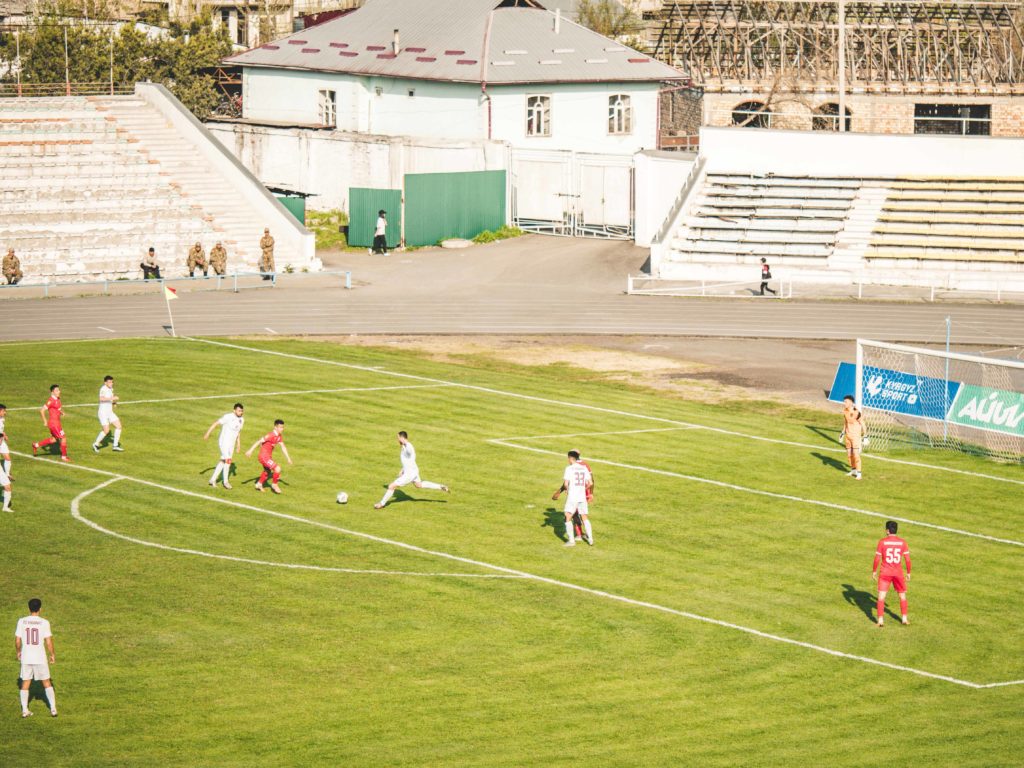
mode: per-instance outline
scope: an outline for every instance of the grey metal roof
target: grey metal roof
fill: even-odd
[[[345,16],[273,41],[263,46],[228,57],[225,61],[232,65],[349,73],[388,77],[495,84],[528,83],[653,81],[685,79],[684,73],[562,17],[556,34],[556,14],[539,8],[499,6],[499,0],[367,0],[363,7]],[[399,50],[396,56],[392,46],[395,29],[399,30]]]

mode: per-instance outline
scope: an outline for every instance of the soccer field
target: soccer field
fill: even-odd
[[[14,458],[14,514],[0,514],[0,594],[9,638],[28,598],[40,597],[54,632],[58,662],[52,669],[61,717],[51,720],[38,689],[31,719],[19,718],[14,653],[8,655],[9,692],[0,702],[0,765],[338,765],[351,766],[696,765],[1019,765],[1024,751],[1024,532],[1022,467],[926,450],[866,457],[864,482],[845,477],[838,417],[770,402],[702,404],[603,380],[571,366],[519,367],[474,357],[446,364],[412,353],[309,341],[161,339],[4,345],[0,394]],[[219,451],[202,433],[238,399],[246,405],[243,451],[281,418],[294,466],[284,465],[281,496],[253,491],[257,462],[238,455],[233,491],[206,485]],[[897,519],[914,557],[909,628],[891,614],[884,629],[874,627],[870,563],[887,518]],[[562,502],[552,502],[570,448],[579,448],[595,470],[594,546],[562,547]],[[31,456],[31,443],[47,435],[38,413],[52,382],[62,385],[72,464]],[[407,487],[381,512],[372,508],[398,470],[397,429],[408,430],[424,478],[452,486],[452,495]],[[94,452],[97,389],[106,373],[115,376],[126,453]]]

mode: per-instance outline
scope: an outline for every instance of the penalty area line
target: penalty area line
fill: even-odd
[[[731,630],[763,639],[853,661],[911,674],[974,689],[1001,687],[1024,684],[1024,680],[982,684],[868,657],[848,653],[729,622],[560,580],[423,547],[288,514],[161,484],[139,478],[75,464],[60,464],[43,459],[34,459],[64,469],[77,469],[119,480],[125,480],[166,491],[223,504],[309,525],[427,555],[495,571],[504,574],[577,592],[636,607],[643,608]],[[11,452],[28,459],[27,453]]]
[[[845,453],[845,449],[754,435],[713,426],[636,413],[587,404],[542,397],[493,388],[389,370],[379,366],[373,367],[272,350],[256,348],[209,339],[183,336],[179,340],[203,343],[243,351],[381,374],[394,377],[446,385],[494,395],[559,406],[580,409],[712,432],[729,436],[781,445],[840,453]],[[1024,486],[1024,481],[977,472],[892,458],[871,454],[873,460],[945,472]]]
[[[211,553],[199,550],[171,546],[132,537],[103,527],[81,514],[80,505],[85,498],[119,481],[133,479],[122,475],[117,475],[79,494],[71,502],[71,517],[101,533],[128,542],[147,547],[178,553],[239,563],[288,569],[363,575],[469,578],[494,579],[513,579],[518,577],[501,574],[478,574],[443,572],[424,572],[394,571],[379,569],[359,569],[268,561]]]
[[[987,535],[872,511],[825,501],[748,487],[708,478],[665,470],[592,457],[588,455],[585,460],[593,463],[680,479],[714,486],[731,490],[812,505],[884,519],[896,521],[948,533],[1020,547],[1024,547],[1024,542]],[[527,438],[495,438],[487,440],[488,443],[514,449],[549,455],[563,456],[563,452],[521,445],[509,441],[515,439],[522,440]]]

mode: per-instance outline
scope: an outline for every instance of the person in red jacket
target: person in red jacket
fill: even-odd
[[[872,578],[878,577],[877,626],[881,628],[884,624],[885,600],[890,584],[894,587],[898,594],[903,625],[909,625],[906,582],[910,579],[911,568],[910,551],[906,541],[897,536],[898,524],[894,521],[887,521],[886,526],[887,535],[878,542],[872,568]],[[904,564],[906,572],[905,577],[903,572]]]

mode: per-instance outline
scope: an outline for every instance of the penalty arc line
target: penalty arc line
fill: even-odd
[[[594,463],[696,482],[736,491],[807,504],[889,520],[892,520],[948,533],[1020,547],[1024,547],[1024,542],[987,535],[872,511],[840,504],[743,486],[722,481],[660,469],[624,463],[587,456],[586,461]],[[563,456],[563,452],[515,444],[508,438],[494,438],[486,441],[492,444],[514,449],[549,455]],[[530,438],[510,438],[521,440]]]
[[[376,387],[357,387],[322,389],[301,390],[270,392],[236,393],[183,397],[118,401],[117,406],[144,404],[153,404],[173,402],[223,399],[227,400],[242,398],[320,394],[355,392],[372,392],[413,389],[440,388],[451,386],[447,384],[423,384],[415,385],[380,386]],[[97,408],[97,402],[62,405],[63,408]],[[39,411],[33,406],[8,408],[9,412],[20,411]]]
[[[466,573],[393,571],[378,569],[359,569],[268,561],[211,553],[199,550],[171,546],[132,537],[103,527],[81,514],[80,505],[83,500],[96,492],[122,480],[133,480],[125,476],[119,475],[109,479],[98,485],[79,494],[71,502],[71,517],[99,532],[134,544],[173,552],[240,563],[296,570],[304,570],[350,574],[394,576],[470,578],[493,579],[513,579],[522,577],[501,574],[472,574]]]
[[[1024,680],[1011,681],[983,684],[863,656],[848,653],[721,620],[564,581],[411,544],[314,520],[169,486],[139,478],[75,464],[58,464],[37,458],[35,460],[69,469],[76,469],[117,479],[123,479],[157,489],[227,505],[329,530],[423,554],[479,567],[529,580],[578,592],[637,607],[644,608],[732,630],[764,639],[833,656],[945,682],[973,689],[983,689],[1024,684]],[[27,458],[27,454],[12,452]]]
[[[265,349],[255,348],[209,339],[182,336],[179,340],[198,342],[232,349],[369,372],[401,378],[428,382],[506,397],[621,416],[713,432],[730,436],[783,445],[841,453],[845,453],[845,449],[760,436],[707,425],[636,413],[576,402],[560,400],[459,382],[389,370],[381,367],[373,367]],[[1024,485],[1024,480],[1020,480],[953,468],[880,456],[872,454],[872,460],[946,472],[1019,485]]]

